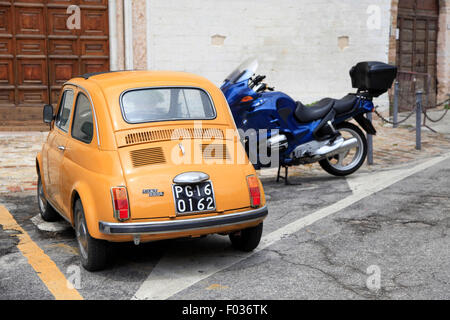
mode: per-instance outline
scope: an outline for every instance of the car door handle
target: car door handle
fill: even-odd
[[[63,146],[58,146],[57,148],[62,151],[65,151],[66,148]]]

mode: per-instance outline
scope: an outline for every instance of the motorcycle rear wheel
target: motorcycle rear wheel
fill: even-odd
[[[346,152],[319,161],[320,166],[327,172],[335,176],[346,176],[351,174],[358,170],[361,167],[365,160],[367,155],[367,142],[364,132],[357,126],[348,122],[343,122],[336,126],[336,130],[346,139],[353,137],[358,140],[358,146]]]

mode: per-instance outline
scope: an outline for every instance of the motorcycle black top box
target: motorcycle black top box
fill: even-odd
[[[372,61],[368,61],[366,62],[361,62],[356,65],[350,70],[350,74],[352,81],[352,87],[356,88],[360,91],[366,91],[373,97],[377,97],[388,91],[397,75],[397,67],[380,62]]]

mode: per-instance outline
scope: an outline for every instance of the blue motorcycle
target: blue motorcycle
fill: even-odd
[[[364,162],[367,154],[367,143],[365,135],[360,127],[369,134],[375,135],[376,131],[372,124],[364,115],[374,110],[373,99],[388,91],[397,75],[397,67],[380,62],[360,62],[351,69],[350,73],[353,88],[357,88],[357,92],[349,94],[341,99],[325,98],[308,107],[283,93],[275,91],[264,82],[265,76],[255,74],[259,63],[255,59],[249,59],[243,63],[228,76],[221,87],[229,105],[236,124],[242,136],[242,141],[251,160],[256,169],[275,166],[273,162],[261,161],[269,156],[273,159],[273,154],[277,155],[278,174],[277,181],[282,177],[288,185],[288,170],[289,166],[318,162],[325,171],[336,176],[346,176],[358,170]],[[251,136],[256,136],[257,147],[252,153]],[[282,167],[286,168],[284,178],[279,174]],[[355,119],[359,126],[349,122],[350,119]]]

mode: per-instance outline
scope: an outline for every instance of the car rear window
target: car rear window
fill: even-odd
[[[121,103],[122,113],[125,121],[129,123],[139,123],[157,121],[180,120],[205,120],[215,118],[216,114],[214,107],[209,95],[204,90],[197,88],[177,87],[149,88],[129,90],[122,94],[121,99]]]

